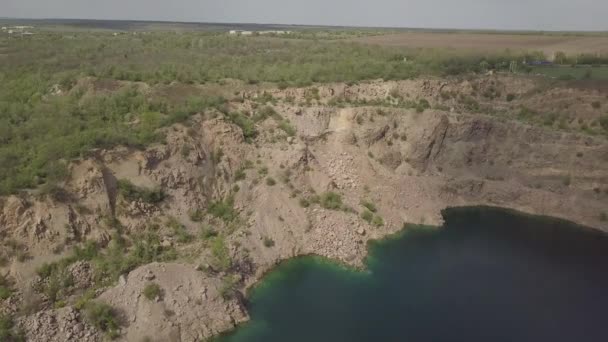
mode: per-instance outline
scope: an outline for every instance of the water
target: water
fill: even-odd
[[[551,341],[608,341],[608,236],[560,221],[523,215],[492,208],[462,208],[445,211],[446,229],[416,227],[397,237],[372,245],[367,272],[352,271],[318,258],[309,257],[292,260],[283,264],[270,274],[251,294],[251,321],[229,335],[219,338],[220,342],[296,342],[465,341],[532,341],[536,342]]]

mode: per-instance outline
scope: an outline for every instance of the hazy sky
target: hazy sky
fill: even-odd
[[[531,29],[540,30],[608,30],[608,0],[369,0],[365,1],[357,0],[0,0],[0,17],[43,18],[78,18],[226,22],[375,26],[454,28]]]

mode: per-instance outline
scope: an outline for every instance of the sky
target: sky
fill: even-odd
[[[599,30],[608,31],[608,0],[154,0],[153,0],[0,0],[0,17],[148,20],[241,23],[292,24],[434,28],[533,30]]]

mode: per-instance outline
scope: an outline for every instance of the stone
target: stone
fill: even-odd
[[[150,271],[145,275],[145,280],[150,281],[155,279],[155,275]]]
[[[357,234],[362,235],[362,236],[365,235],[366,232],[364,228],[360,227],[362,228],[360,228],[357,230]]]

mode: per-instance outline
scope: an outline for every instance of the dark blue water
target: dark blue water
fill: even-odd
[[[292,260],[283,264],[265,278],[262,284],[252,292],[250,309],[252,320],[229,335],[219,338],[221,342],[301,342],[456,341],[462,342],[517,341],[552,342],[565,341],[608,342],[608,236],[564,222],[545,218],[527,216],[493,208],[462,208],[448,210],[444,213],[446,224],[439,230],[427,227],[411,227],[402,235],[372,245],[367,272],[351,271],[321,259],[311,257]]]

